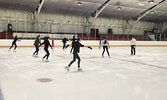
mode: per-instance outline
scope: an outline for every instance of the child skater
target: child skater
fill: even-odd
[[[44,49],[46,53],[46,55],[41,59],[44,60],[46,56],[46,62],[48,62],[48,58],[50,54],[48,50],[48,46],[50,46],[52,50],[53,49],[51,45],[49,41],[49,37],[45,37],[44,40],[44,42],[39,45],[39,47],[43,45],[44,43]]]
[[[93,49],[92,48],[88,46],[85,46],[79,42],[81,42],[81,40],[79,37],[75,43],[74,41],[73,47],[74,45],[73,55],[73,59],[69,64],[69,65],[64,68],[67,69],[69,72],[70,70],[71,63],[72,65],[76,60],[77,58],[78,60],[78,71],[79,71],[83,70],[80,68],[80,60],[81,60],[78,54],[80,51],[80,47],[88,47],[89,49]]]
[[[16,42],[21,40],[18,40],[17,35],[16,35],[12,43],[12,45],[9,49],[8,51],[10,51],[10,50],[13,46],[14,44],[15,46],[14,51],[12,52],[17,52],[15,51],[17,47],[17,46]]]
[[[136,45],[136,39],[133,37],[132,36],[131,43],[131,55],[135,55],[136,53],[136,49],[135,51]]]
[[[39,44],[41,44],[40,35],[38,35],[35,40],[34,43],[34,47],[35,45],[36,50],[33,54],[33,56],[38,57],[39,48]]]
[[[104,54],[105,50],[106,50],[109,57],[110,57],[110,56],[108,49],[109,45],[110,46],[108,41],[105,37],[103,41],[102,42],[103,49],[102,56],[103,58],[104,56]]]
[[[74,35],[72,41],[71,39],[72,43],[72,47],[70,52],[71,54],[74,47],[74,44],[77,39],[76,39]]]
[[[66,47],[66,42],[69,41],[65,36],[62,41],[63,43],[63,48],[61,49],[65,49],[67,46]]]

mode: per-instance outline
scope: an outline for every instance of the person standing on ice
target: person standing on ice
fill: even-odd
[[[99,49],[101,49],[101,45],[102,43],[101,39],[99,39]]]
[[[76,39],[74,35],[72,41],[71,39],[72,43],[72,47],[70,53],[72,53],[72,51],[74,48],[74,44],[77,39]]]
[[[135,55],[136,53],[136,48],[135,50],[136,46],[136,39],[133,37],[132,36],[131,43],[131,55]]]
[[[12,45],[9,49],[8,51],[10,51],[10,50],[13,46],[14,44],[15,46],[14,51],[12,52],[17,52],[15,51],[17,47],[17,46],[16,42],[21,40],[18,40],[17,35],[16,35],[12,43]]]
[[[110,47],[108,40],[105,38],[104,39],[102,42],[103,49],[102,56],[103,58],[104,56],[104,54],[105,50],[106,50],[109,57],[110,57],[109,50],[108,52],[108,47]]]
[[[77,58],[78,60],[78,71],[79,71],[83,70],[80,68],[80,62],[81,60],[78,54],[80,51],[80,47],[89,47],[87,48],[91,49],[93,48],[89,46],[85,46],[79,42],[81,42],[81,40],[79,37],[76,42],[73,43],[74,50],[73,51],[73,59],[69,64],[69,65],[64,68],[67,69],[69,72],[70,70],[71,63],[72,65],[76,60]]]
[[[66,44],[68,40],[69,41],[65,36],[62,40],[63,44],[63,48],[61,49],[65,49],[66,48]]]
[[[35,45],[36,50],[33,54],[33,56],[38,57],[39,48],[39,44],[41,44],[40,35],[38,35],[35,40],[34,43],[34,47]]]
[[[52,49],[53,49],[49,41],[49,37],[45,37],[44,40],[44,42],[39,45],[39,47],[43,45],[44,43],[44,49],[46,53],[46,55],[41,59],[44,60],[45,58],[46,56],[46,62],[48,62],[48,58],[50,54],[48,50],[49,45],[51,48]]]

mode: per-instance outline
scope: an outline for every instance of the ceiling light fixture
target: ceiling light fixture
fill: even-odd
[[[149,0],[148,2],[151,4],[155,3],[154,2],[154,0]]]
[[[138,5],[143,6],[145,6],[145,4],[140,2],[139,4],[138,2]]]
[[[79,5],[82,5],[82,3],[78,1],[77,4],[77,5],[81,6]]]
[[[121,10],[122,8],[121,7],[117,7],[117,10]]]

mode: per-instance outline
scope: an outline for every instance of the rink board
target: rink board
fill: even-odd
[[[167,42],[165,41],[137,41],[136,45],[138,46],[136,47],[167,47]],[[109,41],[110,45],[110,47],[130,47],[130,41]],[[33,46],[34,40],[21,40],[21,42],[18,41],[17,44],[18,47],[35,47]],[[94,47],[99,47],[99,41],[92,40],[86,41],[88,40],[82,40],[81,43],[85,45],[88,45]],[[7,48],[11,46],[13,40],[9,39],[11,40],[7,40],[4,39],[0,40],[0,47],[7,47]],[[54,40],[54,47],[62,47],[63,43],[62,44],[61,40]],[[71,42],[67,42],[67,44],[71,44]],[[50,43],[52,42],[50,39]]]

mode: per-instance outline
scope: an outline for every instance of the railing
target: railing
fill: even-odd
[[[132,36],[136,38],[136,40],[141,41],[150,41],[154,40],[152,39],[147,35],[119,35],[113,34],[115,35],[109,34],[99,34],[98,36],[94,35],[88,35],[85,33],[55,33],[39,32],[34,33],[32,32],[0,32],[0,39],[14,39],[12,38],[16,35],[18,35],[18,38],[25,39],[34,39],[37,35],[41,35],[41,38],[45,37],[43,36],[48,36],[52,39],[59,40],[65,37],[69,38],[70,40],[75,34],[75,36],[80,38],[84,40],[100,40],[98,39],[104,40],[102,39],[107,38],[109,40],[113,40],[126,41],[131,40]],[[166,41],[167,41],[167,37],[164,37],[159,40]],[[23,35],[20,35],[21,34]]]

